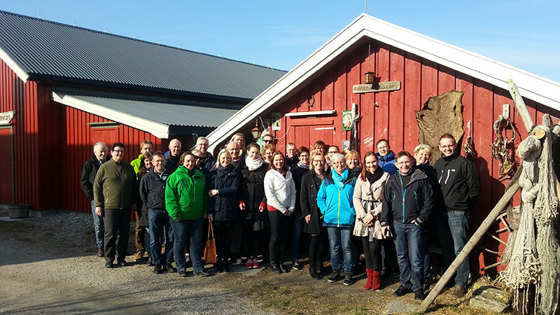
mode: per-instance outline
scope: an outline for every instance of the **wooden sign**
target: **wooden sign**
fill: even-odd
[[[10,112],[6,112],[0,113],[0,125],[9,125],[11,121],[15,114],[15,111],[8,111]]]
[[[393,91],[400,90],[401,86],[401,82],[399,81],[388,81],[386,82],[381,82],[377,85],[367,84],[362,84],[354,85],[353,88],[353,93],[357,94],[372,93],[382,92],[389,91]]]

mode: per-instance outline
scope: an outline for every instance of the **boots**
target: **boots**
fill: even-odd
[[[381,273],[380,271],[376,271],[372,269],[371,268],[371,273],[372,283],[371,290],[376,290],[380,289],[381,283]]]
[[[369,290],[372,288],[373,276],[373,269],[371,268],[366,268],[367,279],[366,283],[364,287],[365,290]]]
[[[317,279],[318,279],[318,277],[317,270],[315,265],[311,263],[309,266],[309,273],[312,278]]]

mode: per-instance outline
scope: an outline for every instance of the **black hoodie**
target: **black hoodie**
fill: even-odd
[[[444,156],[436,162],[434,166],[437,175],[437,179],[441,189],[445,206],[447,210],[466,211],[473,205],[480,192],[480,185],[478,172],[474,163],[459,155],[458,151],[447,157]]]

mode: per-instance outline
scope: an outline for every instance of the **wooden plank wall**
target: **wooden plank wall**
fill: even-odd
[[[341,129],[341,111],[351,109],[352,102],[359,104],[362,117],[359,126],[359,150],[363,153],[371,150],[375,151],[375,142],[382,138],[388,138],[395,153],[401,150],[412,151],[418,143],[418,129],[414,111],[421,109],[428,98],[455,89],[463,91],[464,95],[462,99],[465,136],[467,132],[467,122],[471,121],[474,145],[479,157],[475,162],[480,174],[482,189],[479,200],[472,212],[471,221],[473,229],[477,227],[501,196],[509,180],[499,180],[499,162],[491,157],[491,144],[494,139],[493,123],[502,112],[502,104],[510,104],[510,117],[517,127],[518,136],[515,141],[516,146],[527,134],[508,91],[403,51],[376,41],[357,45],[348,53],[320,71],[320,75],[305,85],[300,87],[294,96],[272,109],[284,113],[333,109],[337,110],[334,120],[336,131],[333,137],[333,143],[340,146],[343,140],[350,140],[350,133]],[[363,83],[364,73],[373,70],[381,81],[401,81],[401,90],[398,91],[359,95],[352,93],[352,85]],[[503,246],[493,239],[487,239],[481,245],[474,258],[473,270],[496,261],[496,255],[485,253],[483,247],[496,251],[503,251]],[[560,113],[530,100],[525,100],[530,112],[536,123],[541,123],[543,113],[552,114],[554,122],[558,121]],[[283,149],[286,142],[295,141],[296,137],[286,124],[292,121],[284,117],[282,130],[275,133],[279,139],[279,149]],[[310,96],[315,96],[315,105],[311,108],[304,103]],[[507,241],[507,233],[501,233],[500,238]],[[313,144],[296,142],[297,146]],[[520,199],[516,195],[515,201],[517,205]],[[435,154],[439,154],[437,148]]]

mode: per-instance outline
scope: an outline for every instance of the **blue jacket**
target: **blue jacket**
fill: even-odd
[[[348,179],[349,175],[349,171],[345,170],[338,184],[336,178],[340,177],[333,168],[330,174],[326,176],[322,183],[317,195],[317,204],[321,212],[324,216],[323,221],[323,226],[332,227],[342,227],[351,228],[355,221],[355,210],[353,204],[353,199],[354,187],[356,182],[355,178]]]
[[[379,153],[376,154],[378,158],[378,166],[379,166],[386,172],[392,175],[396,173],[397,169],[395,164],[396,162],[395,155],[393,151],[389,151],[388,155],[382,156],[381,157]]]

